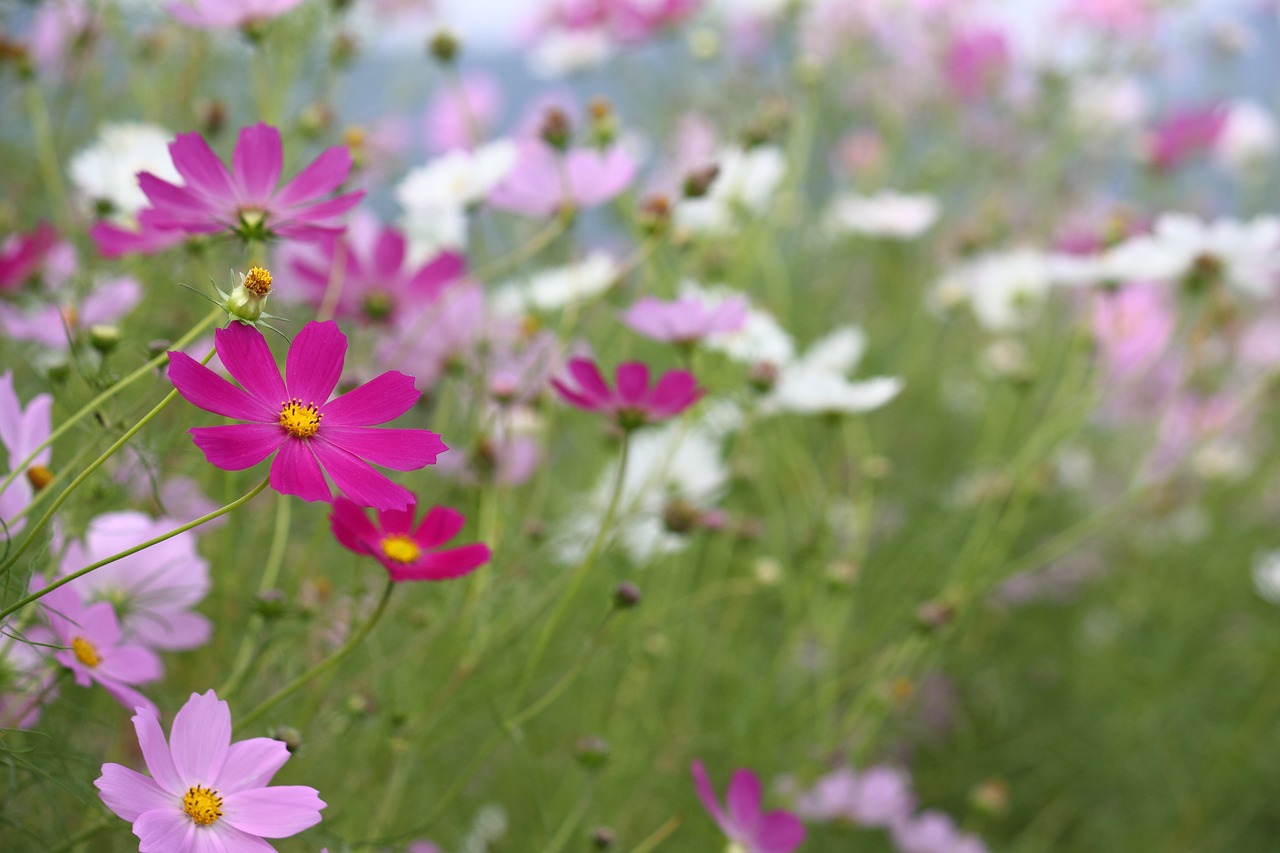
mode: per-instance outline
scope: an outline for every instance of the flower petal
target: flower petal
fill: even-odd
[[[413,538],[422,549],[434,549],[457,536],[461,531],[465,523],[465,518],[462,513],[450,507],[437,506],[428,511],[413,534]]]
[[[369,427],[331,427],[325,422],[316,437],[319,445],[327,444],[340,448],[357,457],[394,470],[404,471],[415,470],[436,462],[437,457],[447,449],[438,434],[424,429],[404,429]]]
[[[643,401],[648,391],[649,381],[649,369],[646,364],[639,362],[627,362],[618,366],[616,373],[618,398],[627,405],[638,405]]]
[[[291,207],[327,194],[334,190],[346,180],[353,163],[349,150],[344,146],[334,146],[321,153],[316,159],[285,185],[273,200],[273,205],[276,209]]]
[[[280,377],[278,367],[262,333],[255,328],[234,321],[229,326],[215,331],[215,348],[222,364],[237,382],[248,392],[262,401],[264,405],[273,408],[284,403],[288,399],[285,384]]]
[[[212,785],[221,770],[229,750],[232,730],[229,706],[225,701],[219,700],[212,689],[203,694],[193,694],[176,715],[171,730],[171,749],[176,770],[188,786],[195,784]]]
[[[271,487],[281,494],[293,495],[310,502],[322,501],[331,502],[332,495],[319,463],[305,440],[285,440],[271,467],[270,478]]]
[[[577,382],[582,393],[586,396],[602,403],[611,400],[613,395],[598,368],[593,362],[585,359],[572,359],[567,366],[570,373]]]
[[[244,203],[266,208],[279,181],[283,162],[283,155],[280,132],[263,122],[240,130],[233,156],[233,177],[239,200]]]
[[[145,764],[152,777],[163,790],[180,795],[187,787],[179,776],[174,765],[169,748],[155,713],[148,711],[139,711],[132,719]]]
[[[292,342],[286,360],[286,385],[289,397],[299,399],[305,404],[324,405],[329,399],[342,373],[347,347],[347,338],[339,329],[336,322],[331,320],[322,322],[313,321],[306,324]]]
[[[795,816],[785,811],[773,811],[762,816],[754,837],[756,848],[762,853],[790,853],[800,846],[805,837],[805,829],[803,823]]]
[[[163,666],[159,657],[152,650],[139,645],[116,646],[103,654],[102,660],[96,671],[104,677],[113,679],[125,684],[142,684],[159,679],[163,673]]]
[[[695,781],[695,787],[699,797],[704,806],[714,819],[723,829],[725,824],[724,817],[718,798],[703,764],[699,761],[694,761],[691,766],[691,771]]]
[[[177,134],[169,149],[173,165],[188,187],[212,201],[235,201],[235,193],[230,176],[224,164],[199,133]]]
[[[313,445],[314,453],[340,492],[358,505],[380,509],[392,509],[408,507],[414,500],[413,494],[403,487],[394,483],[347,450],[327,442],[317,442]]]
[[[94,782],[104,803],[117,815],[126,821],[133,822],[144,812],[159,808],[172,808],[175,801],[173,795],[160,788],[154,780],[135,771],[114,763],[107,763],[102,766],[102,775]]]
[[[223,798],[223,819],[232,826],[245,832],[267,838],[280,838],[293,835],[321,822],[320,810],[326,806],[314,788],[303,786],[278,786],[241,791]]]
[[[404,236],[392,228],[385,228],[380,233],[374,248],[373,259],[373,273],[384,281],[390,281],[398,276],[404,263],[407,245]]]
[[[490,560],[491,552],[488,546],[480,543],[475,543],[444,551],[426,554],[412,564],[393,564],[389,561],[384,561],[393,581],[428,581],[452,579],[465,576]]]
[[[209,463],[223,470],[244,470],[258,464],[266,459],[286,442],[288,434],[276,424],[260,424],[252,423],[190,428],[189,432],[195,443],[204,453]]]
[[[415,387],[413,378],[397,371],[388,371],[323,405],[324,425],[326,429],[332,426],[366,426],[384,423],[402,415],[415,405],[422,395]]]
[[[677,414],[697,401],[702,396],[696,385],[696,380],[693,375],[685,371],[670,371],[663,375],[649,396],[648,406],[651,410],[667,415]]]
[[[188,402],[206,411],[226,417],[259,422],[271,421],[278,417],[278,412],[267,407],[262,401],[224,379],[213,371],[183,352],[169,352],[168,378]]]
[[[225,795],[243,790],[265,787],[274,775],[291,756],[284,742],[270,738],[252,738],[232,743],[217,778],[210,782]]]
[[[212,827],[214,831],[206,833],[196,833],[193,840],[197,843],[192,849],[192,853],[229,853],[277,853],[276,848],[258,836],[247,833],[235,828],[225,821],[220,821]],[[201,836],[204,836],[206,847],[200,848]]]
[[[133,823],[133,832],[140,839],[139,853],[189,853],[197,826],[176,804],[167,808],[151,810],[143,813]]]
[[[336,539],[347,549],[359,554],[369,554],[374,553],[372,545],[382,538],[379,530],[373,525],[364,509],[345,497],[339,496],[333,500],[333,509],[330,515],[331,529]]]
[[[760,781],[754,774],[746,770],[736,770],[733,775],[726,796],[726,803],[731,820],[740,829],[753,835],[761,817],[760,806],[762,793]]]

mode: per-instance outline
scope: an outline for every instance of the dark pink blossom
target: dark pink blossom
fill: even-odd
[[[107,258],[116,258],[131,253],[150,254],[162,251],[185,242],[189,236],[185,231],[177,229],[162,229],[139,222],[138,229],[129,229],[113,223],[101,221],[94,224],[90,229],[89,234],[97,246],[100,254]]]
[[[345,235],[326,238],[319,242],[316,253],[295,253],[289,265],[309,291],[310,301],[317,306],[322,304],[331,285],[340,289],[334,312],[338,317],[359,317],[376,322],[393,322],[403,311],[429,304],[437,298],[446,286],[460,278],[465,271],[465,259],[456,252],[442,252],[423,264],[408,263],[406,237],[397,229],[383,225],[371,214],[356,213]]]
[[[348,340],[333,321],[308,323],[295,338],[287,354],[284,380],[262,334],[256,328],[236,323],[215,332],[215,348],[224,367],[241,387],[234,385],[182,352],[170,352],[169,378],[187,401],[207,411],[249,423],[192,428],[190,432],[210,463],[225,470],[242,470],[258,464],[275,454],[270,474],[272,488],[311,502],[332,500],[326,472],[341,493],[360,505],[386,509],[402,509],[412,504],[413,495],[375,470],[370,462],[398,471],[415,470],[435,462],[437,455],[447,449],[436,433],[427,430],[372,428],[405,414],[420,399],[411,377],[391,370],[335,399],[330,399],[343,370]]]
[[[59,242],[57,233],[53,226],[42,222],[29,232],[10,235],[0,246],[0,291],[12,291],[23,285],[38,272],[53,249]]]
[[[944,66],[947,81],[953,91],[962,99],[973,100],[990,90],[1007,72],[1010,62],[1010,51],[1007,37],[1002,30],[990,27],[980,27],[956,32],[947,48]]]
[[[697,402],[703,394],[692,374],[681,370],[667,371],[651,389],[649,366],[638,362],[629,362],[619,365],[616,372],[616,389],[608,386],[595,363],[585,359],[572,359],[567,368],[577,387],[573,387],[558,379],[551,380],[551,384],[564,400],[575,407],[604,414],[613,419],[622,429],[631,429],[665,420],[679,414]]]
[[[694,761],[692,770],[698,795],[704,806],[730,841],[743,847],[746,853],[790,853],[799,847],[805,836],[804,826],[794,815],[784,810],[761,812],[762,787],[755,774],[747,770],[735,770],[727,792],[725,807],[721,807],[719,800],[702,763]]]
[[[516,164],[506,178],[491,191],[488,200],[493,207],[536,217],[549,217],[566,208],[572,210],[593,208],[611,200],[626,189],[635,178],[637,167],[635,160],[621,147],[616,145],[603,151],[592,148],[574,148],[562,153],[539,139],[525,139],[519,143],[519,151]]]
[[[710,306],[696,297],[687,296],[668,302],[646,296],[634,304],[622,315],[623,323],[640,334],[655,340],[680,344],[692,344],[711,334],[729,334],[740,330],[747,322],[749,305],[744,297],[731,297]]]
[[[106,807],[131,824],[143,853],[203,853],[215,851],[264,853],[275,849],[262,839],[289,837],[320,822],[325,805],[314,788],[306,786],[267,786],[291,755],[283,740],[257,738],[231,743],[232,723],[228,704],[211,691],[193,695],[175,716],[167,744],[155,710],[141,707],[132,719],[149,777],[118,764],[105,763],[95,784]]]
[[[453,508],[436,506],[429,510],[418,524],[414,524],[416,504],[412,503],[404,510],[378,510],[376,524],[370,521],[365,510],[348,500],[339,497],[335,500],[330,518],[332,532],[340,544],[355,553],[373,556],[386,568],[392,581],[434,581],[463,577],[490,560],[491,553],[488,545],[476,543],[445,549],[440,547],[457,536],[465,522],[464,516]]]
[[[151,204],[138,214],[141,236],[154,231],[178,232],[187,235],[231,232],[247,240],[264,240],[279,237],[310,241],[343,230],[338,220],[364,196],[363,190],[327,198],[346,180],[353,163],[346,146],[330,147],[282,187],[278,186],[283,166],[283,151],[279,130],[262,123],[240,130],[230,172],[198,133],[179,134],[169,146],[172,161],[185,184],[174,185],[146,171],[138,174],[139,185]]]
[[[1146,139],[1146,160],[1156,170],[1167,171],[1178,167],[1193,155],[1210,150],[1214,145],[1224,128],[1230,111],[1220,104],[1204,107],[1188,107],[1174,112],[1154,127]]]

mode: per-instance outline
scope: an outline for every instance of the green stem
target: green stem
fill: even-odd
[[[276,521],[272,541],[258,590],[259,597],[274,588],[279,576],[291,523],[292,498],[282,494],[278,498]],[[242,686],[256,652],[266,620],[261,614],[253,614],[236,656],[231,673],[215,693],[225,699],[237,693]]]
[[[26,105],[33,132],[37,158],[43,181],[50,197],[49,201],[58,222],[59,231],[64,233],[68,231],[66,220],[67,203],[60,167],[51,127],[48,111],[36,80],[32,79],[24,87]]]
[[[0,612],[0,622],[20,609],[64,585],[91,572],[213,520],[248,502],[266,488],[269,484],[269,478],[265,478],[250,491],[236,500],[198,518],[142,543],[117,553],[58,579],[42,589],[27,596]]]
[[[619,459],[617,473],[606,512],[596,536],[586,556],[580,564],[575,568],[567,589],[561,597],[556,608],[540,633],[526,665],[512,703],[513,708],[519,705],[526,692],[551,638],[580,588],[609,535],[620,500],[627,469],[629,442],[629,433],[624,432]]]
[[[384,592],[373,614],[334,654],[302,673],[237,722],[235,730],[240,730],[258,719],[271,709],[316,677],[327,671],[341,661],[363,641],[384,614],[395,586],[395,582],[388,579]]]
[[[37,523],[33,527],[16,551],[0,568],[0,577],[5,574],[31,546],[51,520],[53,516],[70,495],[113,455],[175,399],[179,392],[175,387],[136,424],[127,431],[72,481],[65,490],[61,492]],[[215,353],[211,350],[200,363],[207,363]]]
[[[20,462],[13,466],[13,470],[0,483],[0,493],[4,492],[17,476],[25,472],[39,454],[63,435],[73,426],[100,408],[102,404],[139,379],[150,374],[168,360],[168,352],[162,352],[98,395],[55,429]],[[181,350],[197,337],[224,312],[220,306],[212,311],[173,345],[173,350]]]

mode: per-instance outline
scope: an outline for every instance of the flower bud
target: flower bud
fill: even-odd
[[[637,219],[641,231],[648,237],[656,237],[666,233],[670,227],[672,215],[672,207],[670,199],[664,194],[654,194],[645,199],[640,208]]]
[[[605,739],[598,737],[584,737],[575,744],[574,753],[576,760],[584,767],[590,770],[596,770],[603,766],[608,760],[610,756],[610,745]]]
[[[29,483],[34,491],[39,492],[49,484],[54,478],[54,474],[51,469],[46,466],[37,464],[28,468],[26,472],[26,476]]]
[[[107,324],[95,324],[88,329],[90,345],[101,354],[105,355],[114,350],[119,344],[122,338],[121,330],[116,326]]]
[[[440,29],[429,39],[427,47],[429,55],[443,65],[451,65],[456,59],[461,49],[461,42],[458,36],[448,29]]]
[[[633,582],[625,581],[618,584],[614,593],[614,600],[615,606],[619,609],[629,609],[639,604],[642,598],[642,592]]]
[[[701,517],[701,512],[697,507],[685,500],[672,500],[663,507],[662,516],[665,528],[671,533],[680,534],[688,533],[698,527]]]
[[[703,197],[707,194],[721,171],[718,164],[711,164],[688,173],[684,179],[682,188],[685,197],[690,199]]]
[[[588,106],[589,123],[588,127],[591,143],[600,148],[607,148],[616,141],[618,134],[618,126],[617,119],[611,104],[607,99],[600,97],[592,100]]]
[[[779,379],[779,367],[769,362],[759,362],[751,366],[748,373],[748,381],[752,388],[762,394],[767,393],[773,389]]]
[[[272,275],[265,267],[253,266],[248,273],[240,273],[240,282],[224,300],[223,307],[232,318],[255,324],[262,316],[266,300],[272,289]]]
[[[571,140],[573,131],[568,115],[561,108],[551,107],[546,110],[539,128],[539,135],[542,140],[554,148],[562,151],[567,149]]]
[[[598,827],[592,830],[591,837],[593,848],[599,850],[607,850],[612,848],[616,842],[616,835],[609,827]]]
[[[294,727],[281,725],[273,728],[269,733],[269,737],[285,744],[286,748],[290,754],[296,753],[302,747],[302,733]]]
[[[992,778],[983,781],[974,786],[970,791],[969,800],[975,810],[991,817],[1001,817],[1007,814],[1009,810],[1010,789],[1008,783],[1002,778]]]
[[[952,603],[942,600],[931,600],[923,603],[917,607],[916,618],[918,626],[923,630],[932,632],[941,629],[953,620],[956,614],[956,608]]]

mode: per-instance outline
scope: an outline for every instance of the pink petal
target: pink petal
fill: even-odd
[[[145,764],[152,777],[163,790],[181,795],[188,787],[178,775],[171,756],[170,750],[155,713],[147,711],[139,711],[132,719]]]
[[[327,443],[319,442],[314,445],[314,452],[340,492],[358,505],[380,509],[408,507],[414,500],[414,496],[406,489],[394,483],[374,469],[370,465],[344,449]]]
[[[399,534],[410,535],[413,530],[416,511],[416,496],[414,502],[404,509],[382,509],[377,511],[378,524],[384,534]]]
[[[371,545],[381,539],[381,533],[369,519],[364,509],[345,497],[339,496],[333,501],[333,510],[330,515],[331,529],[336,539],[347,549],[360,554],[372,554]]]
[[[278,419],[278,411],[268,407],[258,398],[235,386],[208,368],[183,352],[169,352],[168,378],[188,402],[208,412],[235,419],[263,422]]]
[[[242,790],[266,787],[274,775],[291,756],[284,742],[270,738],[253,738],[232,743],[217,778],[210,781],[224,796]]]
[[[393,581],[427,581],[452,579],[465,576],[490,560],[491,552],[487,545],[476,543],[444,551],[422,555],[420,559],[409,565],[395,565],[384,562]]]
[[[222,364],[237,382],[250,394],[262,401],[264,405],[279,413],[278,407],[288,400],[285,384],[280,377],[278,367],[262,333],[255,328],[238,322],[234,322],[225,328],[215,331],[215,348]]]
[[[437,506],[429,510],[414,532],[413,537],[419,546],[425,550],[433,549],[456,537],[462,531],[466,518],[454,508]]]
[[[395,371],[389,371],[327,403],[322,408],[324,416],[323,425],[326,429],[335,426],[366,426],[385,423],[407,412],[421,398],[421,393],[414,387],[414,378]]]
[[[733,775],[727,792],[726,803],[731,820],[740,829],[752,834],[760,820],[761,786],[757,777],[748,770],[736,770]]]
[[[190,188],[175,185],[155,176],[148,172],[141,172],[137,177],[139,187],[147,197],[152,206],[172,215],[183,215],[200,220],[208,220],[212,215],[210,204]]]
[[[130,634],[137,643],[157,650],[172,651],[190,650],[205,645],[212,635],[212,623],[206,617],[194,612],[168,610],[157,607],[148,614],[138,613],[129,627]],[[148,621],[139,621],[144,618]]]
[[[213,826],[213,832],[196,833],[193,839],[192,853],[277,853],[276,848],[258,836],[243,832],[223,820]]]
[[[619,365],[616,372],[618,396],[623,403],[630,405],[637,405],[641,403],[648,391],[649,379],[649,369],[644,363],[636,362],[630,362]]]
[[[406,471],[415,470],[436,462],[438,456],[447,449],[438,434],[425,429],[405,429],[362,427],[331,427],[325,422],[316,437],[318,441],[317,447],[328,444],[346,451],[355,456],[393,470]]]
[[[319,798],[317,790],[304,786],[278,786],[241,791],[223,798],[223,819],[232,826],[250,834],[268,838],[280,838],[293,835],[320,822],[320,811],[326,804]]]
[[[408,290],[420,298],[436,298],[443,290],[445,285],[462,277],[467,269],[465,259],[461,254],[454,252],[442,252],[414,274],[408,286]]]
[[[144,812],[159,808],[173,808],[175,796],[160,788],[153,779],[117,764],[108,763],[101,766],[102,775],[94,782],[104,803],[117,815],[126,821],[133,822]]]
[[[139,645],[118,646],[103,653],[102,660],[96,671],[101,675],[128,684],[141,684],[159,679],[163,673],[163,666],[159,657],[151,650]]]
[[[273,200],[273,205],[276,209],[285,208],[323,196],[334,190],[346,180],[352,165],[352,160],[349,150],[344,146],[335,146],[326,150],[296,176],[278,192]]]
[[[310,447],[305,440],[291,439],[284,442],[271,467],[270,478],[271,487],[281,494],[293,495],[310,502],[322,501],[329,502],[332,496],[323,472]]]
[[[283,153],[280,135],[277,129],[262,122],[250,127],[243,128],[240,132],[233,156],[233,175],[240,203],[266,207],[279,180],[283,163]]]
[[[347,346],[347,338],[339,329],[336,322],[330,320],[322,322],[313,321],[306,324],[291,344],[286,361],[286,387],[291,398],[299,399],[305,404],[325,405],[341,377]]]
[[[212,689],[203,694],[193,694],[176,715],[171,730],[170,743],[175,767],[179,775],[189,786],[198,783],[209,787],[217,777],[227,756],[231,740],[231,717],[228,704],[218,699]]]
[[[722,828],[724,824],[724,816],[717,796],[703,764],[699,761],[695,761],[691,766],[691,771],[694,777],[696,790],[700,799],[707,810]]]
[[[150,810],[141,814],[133,824],[133,832],[140,839],[139,853],[190,853],[197,825],[184,813],[179,801],[168,808]]]
[[[784,811],[774,811],[763,816],[755,833],[754,840],[759,853],[790,853],[800,846],[805,837],[805,828],[801,821],[793,815]]]
[[[344,214],[357,205],[364,197],[366,191],[360,190],[323,201],[274,211],[277,216],[287,221],[275,230],[279,234],[286,237],[304,237],[314,239],[323,234],[340,234],[345,228],[331,221]]]
[[[559,380],[552,378],[549,383],[566,402],[576,407],[590,411],[598,410],[608,401],[603,401],[587,396],[569,387]]]
[[[211,200],[226,201],[235,200],[235,191],[225,165],[199,133],[185,133],[177,135],[169,147],[173,165],[187,186]]]
[[[570,373],[577,382],[583,394],[601,403],[612,399],[612,394],[597,366],[593,362],[583,359],[572,359],[567,366]]]
[[[663,376],[649,397],[648,406],[657,411],[667,414],[675,414],[693,404],[701,395],[696,386],[696,379],[690,374],[684,371],[670,371]]]
[[[260,463],[277,451],[288,440],[288,434],[277,424],[233,424],[208,427],[196,427],[189,430],[194,442],[203,452],[209,463],[223,470],[244,470]]]
[[[159,713],[153,702],[140,692],[129,685],[111,678],[99,677],[96,681],[124,707],[134,709],[144,708],[154,713]]]
[[[373,257],[373,271],[376,276],[385,281],[390,281],[398,276],[404,263],[406,251],[406,242],[404,237],[398,232],[390,227],[382,230],[375,245]]]

